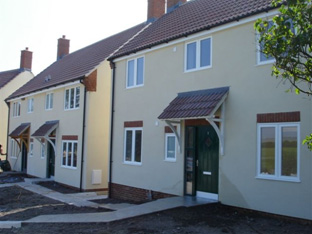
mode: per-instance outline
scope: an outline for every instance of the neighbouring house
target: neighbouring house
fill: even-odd
[[[6,101],[10,107],[8,160],[11,164],[12,170],[23,171],[32,176],[44,178],[53,178],[57,182],[85,191],[106,191],[108,186],[108,162],[110,119],[111,85],[111,70],[110,65],[106,58],[119,49],[147,25],[143,23],[72,53],[69,53],[70,41],[64,37],[58,39],[57,60],[30,81],[11,95]]]
[[[166,1],[155,1],[151,0],[148,7],[153,8],[157,2],[163,5],[159,18],[109,59],[114,64],[114,88],[113,105],[110,192],[111,197],[139,201],[170,196],[188,196],[209,198],[228,205],[305,219],[312,220],[312,154],[301,142],[312,130],[311,115],[312,111],[311,97],[284,92],[289,89],[290,84],[271,77],[271,67],[274,60],[261,53],[254,26],[255,21],[259,18],[269,19],[279,12],[271,6],[271,0],[220,0]],[[164,9],[173,10],[166,13]]]
[[[27,49],[21,51],[20,68],[12,70],[0,72],[0,144],[2,145],[3,153],[7,152],[8,116],[9,109],[6,103],[5,104],[5,99],[15,91],[34,77],[33,73],[31,72],[32,64],[32,52]],[[1,159],[3,159],[6,157],[2,154]]]

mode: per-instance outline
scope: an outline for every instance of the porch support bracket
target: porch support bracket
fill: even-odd
[[[225,120],[224,122],[225,110],[225,104],[223,103],[221,107],[221,118],[215,118],[215,115],[209,116],[205,120],[209,122],[216,132],[218,136],[220,144],[220,155],[223,156],[224,156],[224,132],[225,128],[224,126]],[[216,122],[219,122],[220,124],[220,129],[217,125]]]
[[[55,145],[48,136],[42,136],[40,137],[33,137],[38,141],[39,141],[40,144],[44,147],[43,143],[42,143],[41,139],[43,139],[47,141],[52,145],[55,155],[56,155],[56,146]]]

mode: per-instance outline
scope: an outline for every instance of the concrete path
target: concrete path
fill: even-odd
[[[0,188],[7,186],[17,185],[32,192],[37,193],[55,200],[80,207],[95,207],[93,208],[101,207],[115,210],[110,212],[87,213],[77,214],[45,215],[38,216],[25,221],[10,221],[0,222],[0,229],[3,228],[20,227],[24,223],[86,223],[105,222],[109,222],[139,216],[161,211],[179,207],[189,207],[211,203],[215,203],[216,201],[207,199],[192,197],[174,197],[161,199],[138,205],[125,203],[119,204],[98,204],[91,201],[95,199],[102,199],[108,197],[104,195],[99,196],[95,193],[86,193],[64,194],[57,192],[33,183],[38,181],[38,179],[26,179],[24,182],[13,184],[0,185]]]

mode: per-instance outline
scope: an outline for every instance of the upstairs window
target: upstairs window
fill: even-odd
[[[144,57],[140,57],[140,58],[133,59],[128,61],[127,64],[127,88],[137,87],[139,86],[143,86],[144,82]]]
[[[45,105],[45,109],[48,110],[54,109],[53,108],[53,93],[50,93],[46,95]]]
[[[17,117],[20,116],[21,104],[20,102],[14,102],[13,105],[13,117]]]
[[[186,65],[185,70],[188,71],[202,69],[211,67],[211,55],[212,57],[211,48],[211,43],[212,39],[211,38],[207,38],[205,39],[196,41],[186,44],[186,59],[185,63]]]
[[[34,110],[34,98],[29,98],[28,101],[28,108],[27,112],[30,113],[32,113]]]
[[[275,61],[274,57],[268,55],[262,52],[264,48],[264,42],[260,42],[262,43],[258,43],[258,62],[259,64],[264,63],[271,63]],[[274,21],[268,21],[268,26],[266,32],[272,27],[274,23],[272,22]],[[257,36],[260,37],[260,35]]]
[[[80,87],[74,87],[76,88],[66,89],[65,92],[65,110],[78,109],[80,105]]]

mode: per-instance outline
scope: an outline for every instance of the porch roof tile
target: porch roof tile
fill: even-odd
[[[47,121],[46,123],[39,127],[39,129],[35,131],[32,135],[32,137],[43,137],[48,135],[58,126],[59,122],[58,120],[54,121]]]
[[[23,123],[21,124],[14,130],[9,134],[10,137],[15,138],[19,137],[30,127],[30,123]]]
[[[161,115],[158,118],[162,120],[182,119],[203,118],[207,117],[212,114],[216,109],[224,100],[229,91],[229,87],[222,87],[218,88],[203,90],[193,91],[189,92],[179,93],[177,97],[172,101],[170,103],[167,108],[165,108]]]

